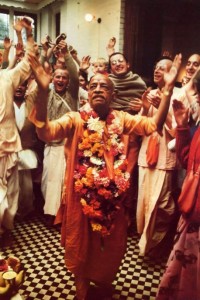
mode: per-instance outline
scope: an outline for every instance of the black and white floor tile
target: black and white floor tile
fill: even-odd
[[[47,227],[43,217],[36,216],[17,223],[13,232],[13,241],[12,246],[1,249],[0,254],[5,258],[11,255],[19,257],[26,269],[26,277],[25,281],[21,287],[19,292],[24,300],[36,300],[40,299],[47,300],[70,300],[74,299],[75,294],[74,277],[66,268],[64,264],[64,251],[60,244],[60,233],[58,228],[52,227]],[[139,255],[139,250],[137,245],[139,236],[135,235],[128,239],[127,252],[122,263],[113,285],[115,291],[113,295],[113,299],[121,299],[134,300],[138,299],[145,300],[154,300],[158,286],[160,278],[164,270],[166,260],[161,260],[153,261],[145,257]]]

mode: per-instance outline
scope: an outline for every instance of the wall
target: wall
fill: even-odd
[[[164,0],[126,0],[124,41],[125,47],[124,46],[125,52],[131,64],[131,69],[142,77],[148,84],[152,84],[153,80],[153,68],[157,59],[162,55],[164,51],[169,51],[173,58],[176,54],[181,52],[183,56],[181,71],[177,81],[181,81],[184,72],[186,62],[189,56],[194,53],[200,53],[200,40],[197,33],[200,31],[200,0],[178,0],[174,1]]]
[[[55,36],[55,15],[60,9],[61,15],[61,31],[67,34],[67,42],[74,47],[78,52],[79,57],[81,58],[86,55],[91,55],[92,59],[99,57],[107,57],[105,48],[108,41],[114,35],[117,39],[116,51],[122,50],[123,44],[123,24],[124,20],[121,11],[121,0],[111,0],[113,1],[105,0],[82,0],[78,1],[70,0],[64,0],[64,1],[53,4],[42,10],[41,15],[41,38],[47,33],[47,29],[53,39]],[[84,17],[86,13],[90,13],[96,17],[96,19],[90,23],[85,21]],[[102,19],[101,23],[96,22],[98,17]]]

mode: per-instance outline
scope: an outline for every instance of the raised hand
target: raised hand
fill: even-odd
[[[174,115],[176,122],[179,127],[186,127],[188,123],[189,115],[189,108],[186,108],[182,102],[177,100],[173,100],[173,105],[172,103]]]
[[[24,17],[18,17],[17,20],[17,27],[19,28],[21,27],[26,29],[27,35],[28,35],[32,34],[32,25],[34,21],[33,19],[27,16],[22,16]]]
[[[172,58],[172,57],[171,53],[167,50],[164,50],[162,54],[162,56],[166,56]]]
[[[80,69],[85,71],[90,67],[91,63],[90,62],[91,56],[87,55],[89,56],[84,56],[81,61],[80,64]]]
[[[23,25],[23,21],[22,23],[21,19],[17,18],[14,24],[13,25],[14,30],[17,32],[21,33],[22,30],[24,26]]]
[[[10,50],[11,46],[12,46],[12,42],[9,37],[6,36],[4,39],[3,44],[5,50]]]
[[[170,101],[174,86],[181,64],[182,55],[178,53],[175,57],[171,67],[169,71],[164,72],[164,80],[165,84],[162,95],[160,104],[157,112],[153,117],[157,125],[157,129],[160,133],[162,130],[162,128],[167,116],[169,108]]]
[[[160,104],[161,100],[161,93],[158,89],[155,94],[151,94],[147,95],[147,99],[150,104],[151,104],[156,108],[158,108]]]
[[[77,50],[76,50],[71,46],[68,47],[70,53],[72,57],[76,60],[78,59],[78,54]]]
[[[65,54],[68,52],[68,46],[65,40],[59,40],[61,41],[57,44],[56,49],[57,49],[59,54],[59,52],[64,55]]]
[[[147,115],[149,109],[151,104],[149,100],[150,94],[150,92],[152,88],[150,87],[149,86],[143,94],[142,97],[142,101],[143,113],[141,114],[146,115]]]
[[[142,106],[142,100],[138,98],[131,98],[129,104],[130,111],[131,110],[139,112],[141,110]]]
[[[109,39],[108,43],[106,47],[106,49],[108,56],[112,55],[115,51],[114,47],[115,47],[116,42],[116,38],[115,37],[111,37],[113,38]]]
[[[35,54],[31,52],[29,53],[28,54],[28,60],[32,69],[34,76],[39,88],[44,91],[48,91],[50,82],[51,82],[51,76],[50,72],[47,67],[47,65],[44,69],[43,67],[39,61],[39,60]]]
[[[22,20],[23,23],[25,28],[29,27],[30,28],[31,27],[32,29],[32,23],[33,25],[34,21],[31,17],[25,16],[23,16],[21,20]]]
[[[43,38],[42,37],[41,44],[42,48],[46,53],[49,48],[50,48],[49,39],[47,35]]]
[[[21,43],[17,43],[15,46],[16,52],[15,54],[17,58],[21,60],[24,56],[25,53],[23,45]]]
[[[169,71],[164,72],[164,76],[163,79],[164,77],[165,86],[169,87],[173,87],[175,82],[181,65],[182,60],[182,56],[183,55],[179,54],[177,55],[176,55],[173,62],[171,67]]]

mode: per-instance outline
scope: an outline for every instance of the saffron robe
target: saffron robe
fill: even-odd
[[[63,192],[62,205],[56,220],[62,221],[61,243],[65,248],[65,262],[68,269],[77,276],[85,277],[94,282],[111,282],[114,280],[122,259],[126,250],[126,243],[127,221],[125,213],[125,207],[122,202],[121,208],[114,222],[115,226],[110,235],[102,239],[98,233],[92,231],[88,218],[83,212],[79,197],[74,191],[74,181],[73,176],[77,161],[77,153],[78,143],[83,134],[83,120],[78,112],[69,112],[59,119],[50,122],[48,121],[44,124],[38,124],[38,126],[42,125],[42,127],[37,129],[39,137],[47,142],[51,140],[67,138],[65,146],[65,152],[67,159],[67,170],[64,184],[65,188]],[[123,111],[115,111],[116,115],[119,119],[125,135],[130,134],[140,135],[149,134],[156,130],[156,125],[153,119],[137,115],[133,116]],[[105,151],[104,155],[110,179],[113,177],[113,165],[114,159],[110,152]],[[108,137],[108,131],[105,124],[103,138],[105,144]],[[37,122],[33,111],[30,117],[37,127]],[[128,149],[128,144],[125,148]]]

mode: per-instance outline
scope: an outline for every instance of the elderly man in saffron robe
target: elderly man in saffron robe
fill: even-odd
[[[30,54],[29,60],[38,84],[38,93],[35,105],[29,117],[35,123],[39,137],[47,142],[53,139],[63,139],[67,137],[65,148],[67,159],[67,169],[65,181],[66,188],[63,192],[63,201],[60,215],[62,223],[62,231],[61,236],[62,244],[65,248],[65,259],[66,267],[75,275],[76,299],[82,300],[86,299],[91,281],[105,289],[114,280],[126,250],[127,235],[126,237],[127,227],[126,208],[123,202],[124,196],[129,186],[129,179],[130,175],[127,169],[128,164],[127,157],[127,147],[123,140],[124,134],[148,135],[157,130],[161,131],[168,109],[170,99],[181,61],[181,55],[176,56],[171,69],[165,73],[165,89],[157,114],[151,118],[137,115],[133,116],[123,111],[117,111],[110,108],[110,103],[114,96],[114,86],[111,80],[103,74],[96,74],[90,81],[88,94],[90,103],[82,107],[80,112],[69,112],[57,120],[49,121],[47,117],[47,101],[49,78],[35,56]]]

